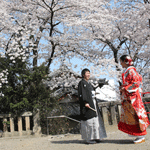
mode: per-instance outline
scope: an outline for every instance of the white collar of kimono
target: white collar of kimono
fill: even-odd
[[[133,66],[129,66],[129,67],[125,69],[124,73],[130,68],[134,67]]]

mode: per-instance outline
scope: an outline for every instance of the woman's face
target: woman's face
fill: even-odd
[[[85,80],[89,80],[90,76],[90,72],[88,70],[87,72],[86,70],[85,75],[83,75]]]
[[[120,59],[120,63],[123,68],[127,68],[128,67],[126,63]]]

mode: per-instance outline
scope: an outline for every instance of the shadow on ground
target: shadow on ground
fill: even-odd
[[[116,140],[109,139],[105,139],[107,140],[103,140],[102,143],[107,143],[105,144],[109,143],[114,144],[112,143],[117,144],[134,144],[133,141],[134,140],[122,139],[114,139]]]
[[[99,143],[96,144],[101,144],[101,143],[105,144],[109,143],[114,144],[134,144],[133,141],[133,140],[119,139],[120,140],[116,139],[115,140],[109,139],[105,139],[107,140],[104,140]],[[76,144],[74,143],[79,144],[85,144],[85,141],[81,140],[63,140],[59,141],[51,141],[51,143],[58,144]]]

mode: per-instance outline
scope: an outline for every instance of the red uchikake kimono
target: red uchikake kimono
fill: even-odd
[[[136,136],[140,136],[145,135],[147,134],[146,129],[149,125],[149,121],[145,110],[144,105],[142,101],[140,90],[142,85],[142,76],[140,75],[136,72],[136,68],[132,66],[131,66],[126,69],[126,70],[122,75],[123,87],[126,89],[124,90],[126,91],[122,92],[121,97],[122,102],[121,113],[120,121],[118,125],[118,129],[128,134]]]

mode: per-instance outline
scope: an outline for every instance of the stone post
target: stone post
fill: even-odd
[[[18,117],[18,131],[21,137],[22,133],[22,117]]]
[[[8,132],[7,125],[7,118],[3,118],[3,130],[4,132]]]
[[[117,123],[116,113],[115,109],[115,105],[111,105],[110,109],[111,121],[113,125],[116,125]]]
[[[105,126],[108,126],[109,124],[108,119],[107,108],[106,107],[102,107],[102,116],[104,123]]]
[[[40,135],[41,133],[40,119],[40,113],[39,109],[35,111],[34,110],[33,116],[33,120],[34,124],[33,129],[33,133],[37,135]]]
[[[14,132],[14,118],[11,118],[10,116],[10,132]]]
[[[25,116],[26,129],[26,131],[29,131],[30,129],[30,119],[28,115],[26,118]]]

